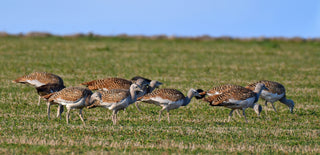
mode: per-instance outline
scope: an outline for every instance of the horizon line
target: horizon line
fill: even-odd
[[[237,37],[228,35],[214,36],[206,34],[194,36],[187,36],[173,35],[159,34],[153,35],[135,34],[131,34],[121,33],[113,35],[104,35],[91,32],[83,33],[82,32],[66,34],[61,35],[43,31],[30,31],[26,33],[21,32],[17,33],[9,33],[4,31],[0,31],[0,37],[10,36],[14,36],[35,37],[47,37],[51,36],[64,37],[84,37],[88,36],[93,37],[120,37],[137,38],[166,39],[201,39],[206,40],[204,39],[211,40],[209,39],[215,40],[213,39],[234,40],[262,40],[266,39],[277,40],[315,40],[320,41],[320,37],[302,37],[298,36],[292,37],[276,36],[270,37],[262,36],[264,35],[257,37]]]

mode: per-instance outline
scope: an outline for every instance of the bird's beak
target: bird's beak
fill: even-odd
[[[293,107],[290,107],[290,112],[293,113]]]
[[[140,86],[138,90],[138,91],[143,92],[143,90]]]
[[[100,104],[98,100],[94,100],[91,105],[87,106],[88,109],[91,109],[96,107],[98,107],[96,106]]]

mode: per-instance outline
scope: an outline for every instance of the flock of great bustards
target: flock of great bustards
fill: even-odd
[[[85,124],[82,113],[82,109],[86,107],[89,109],[97,107],[102,107],[107,108],[113,111],[112,116],[113,125],[117,123],[117,111],[126,109],[130,104],[134,103],[140,112],[141,111],[138,105],[139,102],[143,102],[161,106],[162,108],[159,113],[159,121],[160,121],[162,111],[166,110],[167,112],[168,122],[170,122],[169,111],[189,104],[193,96],[204,101],[209,103],[212,106],[223,106],[232,109],[229,115],[228,122],[232,116],[233,110],[242,109],[245,120],[247,122],[245,111],[248,108],[253,108],[256,113],[260,116],[262,108],[257,102],[260,97],[265,100],[265,106],[269,101],[276,113],[276,109],[273,103],[279,101],[283,103],[289,107],[291,113],[293,112],[294,102],[286,98],[286,94],[284,86],[278,82],[268,81],[260,81],[250,84],[245,87],[231,84],[217,86],[206,91],[191,88],[188,92],[186,96],[178,90],[167,88],[158,88],[162,83],[155,80],[150,80],[146,78],[138,76],[134,77],[130,80],[114,77],[90,81],[81,84],[87,87],[65,87],[62,78],[54,74],[43,72],[34,72],[27,75],[20,77],[12,81],[15,83],[29,84],[35,87],[39,95],[38,106],[40,103],[41,97],[47,101],[47,110],[49,120],[50,118],[50,106],[53,104],[58,104],[57,118],[59,116],[61,120],[61,114],[64,110],[65,105],[67,109],[66,120],[68,124],[69,122],[70,109],[80,109],[79,115],[84,125]]]

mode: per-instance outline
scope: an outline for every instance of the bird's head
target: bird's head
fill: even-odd
[[[90,96],[90,97],[89,101],[86,106],[88,109],[94,108],[100,105],[101,95],[102,94],[98,91],[94,93]]]
[[[254,104],[253,108],[256,114],[260,117],[260,114],[262,110],[262,106],[258,104]]]

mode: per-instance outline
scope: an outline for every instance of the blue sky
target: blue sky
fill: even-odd
[[[86,33],[91,32],[96,34],[107,35],[129,34],[130,35],[157,35],[194,36],[209,35],[215,37],[223,36],[240,37],[296,37],[313,38],[320,37],[320,1],[314,0],[305,0],[301,1],[287,0],[194,0],[163,0],[159,1],[151,0],[56,0],[49,1],[41,0],[30,0],[26,1],[16,0],[2,0],[0,3],[0,31],[16,34],[19,33],[27,33],[33,31],[47,32],[60,35],[65,35],[77,33]]]

